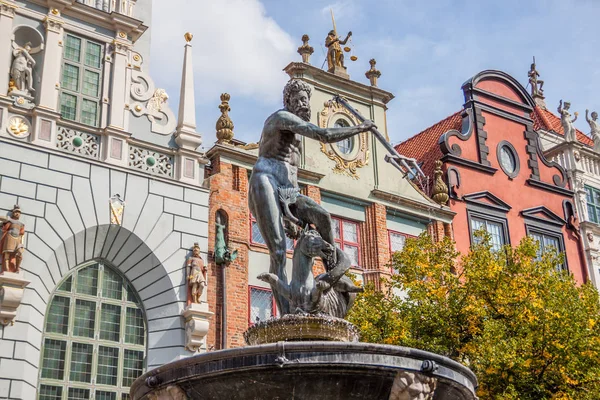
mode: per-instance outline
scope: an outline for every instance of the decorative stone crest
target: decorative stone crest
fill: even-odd
[[[381,72],[375,68],[376,63],[376,59],[371,59],[369,62],[370,66],[371,66],[369,70],[365,73],[365,75],[370,81],[371,86],[377,87],[377,81],[380,76],[381,76]]]
[[[24,117],[15,115],[9,118],[6,130],[12,136],[19,139],[23,139],[28,137],[31,132],[31,126],[28,120]]]
[[[227,113],[232,110],[229,105],[230,96],[227,92],[220,95],[221,104],[218,106],[221,112],[221,116],[219,118],[216,123],[216,134],[218,141],[216,142],[220,144],[229,143],[233,139],[234,135],[233,128],[234,130],[234,125],[231,119]]]
[[[121,225],[122,221],[123,211],[124,213],[125,202],[121,198],[119,194],[116,194],[109,199],[110,216],[111,224]]]
[[[436,378],[412,372],[403,371],[399,371],[394,380],[389,400],[432,400],[437,382]]]
[[[335,162],[333,169],[334,173],[344,174],[355,179],[360,179],[358,169],[368,165],[370,154],[367,133],[363,132],[353,138],[354,144],[353,149],[348,154],[344,154],[339,148],[338,143],[327,144],[323,142],[320,143],[322,153]],[[333,126],[339,118],[347,121],[351,121],[353,125],[358,125],[361,123],[341,105],[336,102],[326,102],[323,110],[319,112],[318,121],[319,127],[326,127]]]
[[[591,114],[591,119],[589,114],[589,110],[586,109],[586,120],[591,128],[590,135],[593,139],[594,145],[593,147],[595,152],[600,152],[600,123],[597,122],[598,118],[598,113],[594,111]]]
[[[449,200],[448,187],[442,178],[443,174],[442,168],[442,163],[440,160],[436,160],[435,164],[434,177],[434,182],[431,196],[433,200],[437,203],[441,205],[445,205]]]
[[[304,34],[302,38],[303,45],[298,48],[297,51],[302,57],[302,61],[307,64],[309,64],[310,57],[314,52],[314,48],[308,44],[310,39],[308,35]]]
[[[563,107],[563,102],[561,99],[557,110],[561,117],[561,122],[564,132],[564,137],[567,142],[573,142],[577,140],[576,135],[576,131],[573,125],[573,123],[577,120],[578,114],[576,111],[574,114],[574,118],[572,118],[569,111],[571,103],[565,101]]]
[[[132,73],[131,97],[136,101],[130,106],[130,110],[135,116],[139,117],[146,115],[151,124],[151,131],[163,135],[171,134],[176,128],[177,121],[175,116],[167,103],[169,97],[164,89],[156,88],[151,78],[142,72],[133,70]]]

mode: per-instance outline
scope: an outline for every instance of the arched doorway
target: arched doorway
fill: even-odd
[[[128,399],[129,388],[133,381],[144,372],[147,340],[145,315],[137,295],[128,280],[109,264],[95,261],[78,267],[60,283],[53,294],[47,310],[44,326],[38,394],[40,400],[77,400],[81,399],[110,400],[121,400]]]

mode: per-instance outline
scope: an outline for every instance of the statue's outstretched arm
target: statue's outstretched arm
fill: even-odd
[[[280,129],[290,131],[294,133],[327,143],[334,143],[356,135],[363,132],[366,132],[376,127],[372,121],[368,120],[359,125],[348,127],[321,128],[309,122],[303,120],[290,112],[281,112],[278,121]]]

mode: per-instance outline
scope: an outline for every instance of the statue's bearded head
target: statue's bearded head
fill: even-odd
[[[591,113],[591,116],[594,121],[597,120],[598,117],[598,113],[594,111],[594,112]]]
[[[312,90],[310,86],[301,80],[291,79],[286,85],[284,89],[283,98],[284,107],[289,111],[305,121],[310,121],[311,116],[310,101]]]
[[[564,109],[568,110],[570,107],[571,103],[569,102],[565,102],[564,105]]]

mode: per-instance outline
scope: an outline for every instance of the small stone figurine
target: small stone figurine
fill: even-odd
[[[0,247],[2,250],[2,272],[19,273],[24,250],[23,242],[23,238],[25,231],[25,226],[21,220],[20,222],[21,211],[19,206],[15,205],[12,210],[10,218],[0,217],[0,221],[2,224],[2,235],[0,241]]]
[[[594,151],[600,152],[600,123],[597,122],[598,117],[598,113],[594,111],[591,114],[591,119],[589,115],[589,110],[586,109],[586,120],[591,128],[590,135],[592,137],[594,144]]]
[[[200,299],[203,293],[204,288],[207,286],[207,269],[200,255],[200,248],[197,242],[195,243],[192,250],[192,256],[187,259],[186,266],[188,270],[188,288],[190,292],[192,303],[201,303]]]
[[[569,111],[570,106],[570,102],[564,102],[564,108],[563,106],[563,102],[561,99],[557,110],[561,117],[562,126],[564,130],[564,134],[566,142],[571,142],[576,141],[576,132],[573,123],[577,120],[578,114],[576,111],[574,114],[574,118],[571,118],[571,115]]]

